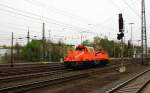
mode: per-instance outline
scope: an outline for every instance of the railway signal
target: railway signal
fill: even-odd
[[[123,18],[121,12],[119,15],[119,33],[117,35],[117,39],[119,40],[123,39],[124,35],[123,31],[124,33],[124,23]]]
[[[117,35],[117,39],[120,40],[124,37],[124,33],[122,32],[118,34]]]
[[[119,32],[123,32],[124,24],[122,14],[120,12],[119,17]]]

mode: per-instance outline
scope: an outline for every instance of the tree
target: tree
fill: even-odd
[[[42,52],[42,40],[33,40],[25,46],[22,50],[22,51],[21,55],[22,53],[22,57],[24,60],[31,61],[40,61],[42,56],[41,54]]]
[[[86,40],[82,42],[82,44],[87,46],[91,45],[91,42],[88,40]]]
[[[22,50],[22,54],[21,52],[23,60],[34,62],[35,61],[50,61],[57,62],[61,60],[59,59],[64,57],[62,56],[64,56],[66,52],[64,52],[65,50],[65,46],[66,46],[65,44],[61,42],[55,43],[47,41],[44,42],[45,46],[44,44],[45,48],[44,46],[45,49],[43,51],[43,44],[42,40],[33,40],[25,46]],[[44,55],[44,60],[43,57],[43,53]]]

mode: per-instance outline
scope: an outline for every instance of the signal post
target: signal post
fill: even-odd
[[[121,72],[121,73],[126,71],[126,68],[123,62],[123,56],[124,48],[123,44],[124,30],[124,22],[121,12],[119,15],[119,33],[117,35],[117,39],[120,40],[121,40],[121,63],[119,68],[119,72]]]

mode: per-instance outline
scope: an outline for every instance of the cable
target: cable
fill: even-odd
[[[24,16],[24,17],[34,18],[29,16],[26,16],[26,15],[24,16],[24,15],[19,13],[19,15]],[[14,10],[14,8],[11,8],[12,7],[6,6],[6,5],[2,5],[1,3],[0,5],[5,6]],[[41,16],[32,13],[32,15],[36,16],[41,17]],[[40,20],[41,21],[41,19],[38,18],[36,18],[36,20]],[[12,13],[12,11],[7,11]],[[26,13],[25,11],[24,13]],[[26,12],[29,13],[29,12]],[[16,10],[16,9],[15,9]],[[19,10],[20,11],[20,10]],[[21,11],[22,12],[22,11]],[[13,12],[14,13],[14,12]],[[18,14],[18,13],[17,13]],[[47,19],[48,19],[48,18]],[[112,29],[111,30],[112,30]]]
[[[41,6],[45,7],[45,5],[42,3],[39,2],[38,0],[35,1],[38,1],[37,3],[39,3]],[[105,21],[100,24],[107,23]],[[112,28],[109,28],[110,29],[112,30]],[[28,1],[28,2],[31,2],[31,1]],[[119,6],[118,7],[120,9]],[[111,18],[113,17],[111,16]],[[27,0],[24,0],[27,1]],[[104,26],[104,25],[101,25]],[[107,27],[108,28],[108,26]],[[108,19],[107,19],[108,20]],[[106,26],[105,26],[106,27]],[[114,30],[114,29],[113,29]]]
[[[8,29],[14,29],[23,30],[27,30],[27,29],[20,27],[16,27],[4,26],[6,25],[2,26],[2,25],[0,26]],[[30,33],[34,34],[32,33],[38,33],[42,34],[42,32],[40,31],[37,32],[37,31],[30,30]],[[24,33],[20,32],[21,33],[23,34]],[[10,33],[11,33],[11,32],[10,31]],[[48,33],[48,32],[47,31],[47,33]]]
[[[18,24],[10,22],[0,21],[0,23],[5,24],[7,24],[15,26],[27,27],[27,28],[31,26],[28,25]],[[30,27],[33,28],[38,28],[39,30],[39,26],[34,26],[36,25]]]
[[[47,17],[42,17],[42,16],[29,12],[22,11],[9,6],[3,4],[0,4],[0,6],[6,7],[10,9],[15,10],[15,11],[18,11],[18,12],[10,11],[10,10],[3,10],[8,12],[11,12],[11,13],[16,13],[17,15],[20,15],[25,17],[27,17],[32,19],[39,20],[39,21],[44,21],[41,19],[44,18],[44,19],[47,22],[55,24],[55,25],[60,25],[65,27],[68,27],[68,28],[75,28],[81,30],[81,29],[85,29],[85,28],[80,28],[69,24],[69,25],[65,23],[60,22],[53,19],[51,19]],[[39,18],[31,17],[31,16],[28,16],[29,15],[35,16]],[[25,13],[25,14],[21,14],[21,13]],[[21,13],[18,13],[18,12],[21,12]],[[25,14],[28,14],[28,15],[25,15]],[[52,22],[52,21],[54,21]],[[42,18],[41,17],[42,17]],[[55,21],[55,22],[54,22]],[[42,23],[43,23],[43,22]]]
[[[7,24],[16,25],[17,24],[9,23],[7,22]],[[25,26],[25,28],[23,28],[23,30],[27,30],[25,28],[27,28],[28,26]],[[24,26],[24,25],[18,25],[20,27],[20,26]],[[32,26],[30,28],[32,29]],[[39,29],[38,27],[37,29]],[[38,32],[36,31],[36,32]],[[2,13],[1,13],[2,14]],[[5,23],[6,23],[6,22]],[[17,27],[18,28],[18,27]],[[32,30],[33,31],[33,30]]]
[[[89,21],[87,21],[88,20],[80,16],[73,14],[69,12],[66,12],[67,11],[61,10],[54,7],[51,7],[43,3],[41,3],[39,0],[30,1],[30,0],[23,0],[31,4],[34,4],[35,6],[38,6],[42,8],[44,8],[47,9],[48,11],[51,11],[49,13],[51,13],[52,11],[58,14],[60,14],[66,17],[66,16],[70,18],[77,19],[78,21],[83,22],[83,21],[86,21],[86,24],[87,22],[89,23]],[[80,20],[83,20],[83,21]],[[79,17],[77,18],[77,17]],[[35,4],[36,4],[36,5]],[[53,10],[54,10],[54,11]],[[79,18],[79,19],[78,19]],[[85,22],[84,23],[85,23]]]
[[[11,36],[11,32],[6,30],[0,30],[1,34],[0,32],[0,35],[4,35]],[[22,36],[26,34],[19,32],[21,33],[18,32],[13,34],[17,36]],[[8,29],[9,29],[9,28],[8,27]],[[11,28],[11,30],[12,30],[12,29]]]
[[[3,30],[1,31],[1,34],[2,32],[5,33],[7,32],[7,33],[11,33],[12,32],[12,29],[15,29],[15,31],[18,30],[18,32],[17,33],[19,33],[20,35],[24,35],[24,33],[20,31],[23,31],[23,30],[27,32],[27,30],[26,29],[21,29],[21,28],[13,28],[13,27],[9,27],[7,26],[5,27],[5,26],[1,27],[2,28],[4,27],[5,28],[7,27],[7,29],[11,29],[11,31],[7,31],[7,30],[6,31]],[[42,32],[41,31],[34,31],[34,30],[31,31],[31,33],[38,33],[39,34],[39,33],[42,34]],[[4,32],[3,32],[4,31]],[[26,33],[25,34],[26,34]]]
[[[13,13],[17,14],[14,12],[9,11],[9,12]],[[27,29],[23,29],[21,30],[25,30]],[[25,15],[20,15],[23,16]],[[26,15],[25,17],[27,17]],[[32,31],[33,31],[33,30],[32,29]],[[37,33],[37,32],[36,31],[36,33]],[[40,31],[40,33],[41,33],[41,32]]]
[[[121,10],[120,6],[115,3],[114,0],[113,1],[111,0],[107,0],[111,2],[110,3],[114,6],[119,10],[121,11]]]
[[[27,31],[27,26],[21,27],[23,26],[18,25],[18,26],[14,24],[10,24],[9,26],[9,23],[4,24],[4,22],[1,26],[0,24],[1,27],[11,28],[21,30]],[[35,31],[37,30],[40,28],[31,28],[30,26],[30,30],[33,32],[35,32],[33,31],[37,32],[41,32],[40,31]],[[40,29],[42,29],[41,27]],[[31,30],[31,29],[32,29],[33,30]]]
[[[139,14],[125,1],[127,0],[120,0],[123,1],[135,14],[140,18],[141,18]]]
[[[33,17],[26,15],[24,15],[20,13],[8,10],[4,9],[0,9],[0,11],[3,11],[11,13],[25,17],[32,19],[38,20],[42,21],[41,20],[41,19]],[[42,23],[43,22],[41,22],[41,23]]]
[[[128,6],[121,10],[123,11],[128,8],[130,8],[140,19],[140,15],[128,4],[125,0],[120,0],[124,2],[122,3],[124,3]],[[113,2],[115,1],[109,0],[112,4],[120,10],[121,7],[119,6],[115,3]],[[138,1],[136,0],[131,4],[136,4],[134,3]]]
[[[109,17],[102,22],[101,23],[98,23],[96,25],[94,25],[94,27],[100,26],[99,25],[103,28],[105,27],[106,29],[113,30],[113,31],[116,31],[116,30],[108,26],[104,25],[104,23],[106,23],[111,20],[110,19],[115,15],[113,15]],[[116,15],[116,14],[115,14]]]
[[[108,28],[109,27],[104,25],[104,23],[107,23],[108,21],[110,21],[111,18],[112,18],[114,15],[113,15],[104,20],[103,22],[96,24],[95,26],[101,25],[102,27],[107,27],[107,29],[110,29],[115,31],[115,29],[112,29],[112,28]],[[114,3],[114,1],[111,0],[108,0],[116,7],[120,10],[120,6],[117,5],[116,3]],[[128,7],[125,8],[124,9],[122,9],[124,11],[125,9],[128,8]],[[134,1],[135,2],[135,1]],[[115,14],[116,15],[116,14]]]

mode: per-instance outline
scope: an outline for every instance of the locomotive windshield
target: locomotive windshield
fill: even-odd
[[[94,48],[93,47],[89,47],[80,45],[79,46],[70,48],[69,50],[84,51],[94,52]]]
[[[82,51],[86,49],[82,47],[78,47],[74,50]]]
[[[75,50],[80,51],[87,51],[87,48],[84,46],[80,45],[78,46],[77,46]]]

